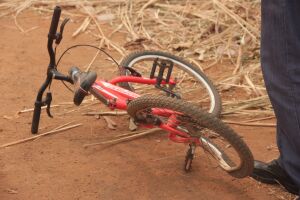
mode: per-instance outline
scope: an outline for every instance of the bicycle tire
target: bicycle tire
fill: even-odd
[[[208,94],[210,99],[210,105],[208,111],[209,112],[218,117],[220,116],[222,108],[221,103],[221,98],[216,88],[213,84],[211,80],[197,67],[185,60],[179,57],[166,52],[158,51],[151,51],[146,50],[140,51],[133,52],[128,55],[122,60],[120,65],[124,67],[129,67],[134,68],[134,65],[145,60],[155,59],[158,58],[162,59],[171,60],[176,66],[179,70],[183,71],[189,75],[189,76],[194,78],[204,90],[201,90]],[[131,83],[124,82],[119,84],[122,87],[129,90],[134,91],[134,88]],[[195,95],[199,97],[200,89],[196,94],[190,94],[192,99],[193,100],[183,97],[183,99],[190,101],[196,101]],[[128,71],[126,70],[122,70],[120,75],[127,75]],[[141,74],[144,75],[146,74]]]
[[[200,126],[213,131],[216,133],[228,142],[236,152],[239,157],[241,164],[240,162],[239,168],[232,171],[226,171],[232,176],[238,178],[243,178],[251,174],[254,166],[253,156],[249,148],[246,144],[229,126],[224,123],[219,119],[215,117],[211,114],[204,111],[200,109],[196,106],[188,102],[181,100],[168,97],[160,96],[142,96],[133,100],[128,104],[127,111],[130,116],[134,118],[136,117],[138,112],[144,109],[159,108],[163,109],[167,109],[179,112],[190,117]],[[227,160],[227,155],[223,157]],[[198,138],[202,140],[204,138],[200,137]],[[218,147],[215,144],[214,147]]]

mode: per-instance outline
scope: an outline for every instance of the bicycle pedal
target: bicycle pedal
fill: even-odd
[[[156,85],[157,87],[161,87],[162,80],[163,81],[164,81],[168,84],[170,80],[173,68],[173,64],[174,65],[172,61],[168,60],[158,59],[158,58],[154,60],[152,68],[150,74],[150,78],[156,78]],[[156,73],[156,72],[158,68],[158,73]],[[166,76],[163,75],[166,73]]]

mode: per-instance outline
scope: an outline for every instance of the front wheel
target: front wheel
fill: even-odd
[[[254,165],[253,156],[250,150],[244,141],[228,126],[219,119],[208,113],[200,109],[196,106],[188,102],[172,98],[161,96],[143,96],[131,101],[128,105],[127,111],[129,115],[139,122],[149,122],[149,118],[154,122],[160,121],[159,125],[172,123],[172,127],[188,136],[188,138],[196,139],[198,145],[202,147],[203,149],[219,167],[234,177],[241,178],[251,175]],[[159,114],[152,114],[154,113],[161,113]],[[173,114],[167,114],[171,112]]]
[[[158,59],[160,61],[169,61],[173,63],[173,68],[171,76],[172,80],[177,80],[175,87],[172,87],[172,91],[179,95],[183,99],[192,102],[208,112],[209,112],[218,117],[221,112],[221,99],[219,94],[212,82],[209,79],[199,68],[186,61],[183,59],[168,53],[163,52],[159,51],[137,51],[139,52],[134,52],[125,57],[121,62],[121,66],[126,67],[132,68],[139,72],[143,77],[149,77],[154,61]],[[163,92],[159,90],[152,85],[145,85],[130,83],[120,83],[120,85],[126,89],[133,91],[142,95],[149,94],[155,95],[160,94]],[[128,70],[121,71],[121,75],[128,75]]]

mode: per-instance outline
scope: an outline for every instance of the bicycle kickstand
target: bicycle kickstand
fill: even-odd
[[[189,144],[189,148],[187,152],[185,157],[185,161],[184,168],[185,172],[190,172],[190,171],[192,167],[192,162],[194,157],[196,146],[195,144]]]

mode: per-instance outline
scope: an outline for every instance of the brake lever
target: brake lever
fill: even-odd
[[[46,98],[44,102],[46,106],[47,105],[46,111],[48,116],[51,118],[53,118],[53,117],[50,112],[51,104],[52,100],[52,96],[51,92],[49,92],[46,94]]]
[[[63,37],[63,34],[64,28],[67,23],[70,19],[69,18],[65,18],[61,24],[60,28],[60,32],[56,33],[56,38],[55,42],[58,46],[59,45]]]

